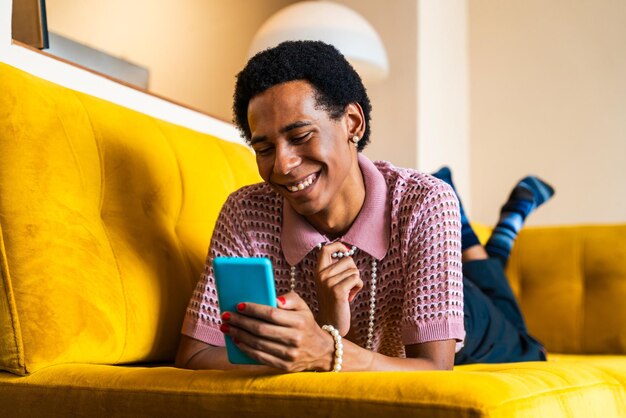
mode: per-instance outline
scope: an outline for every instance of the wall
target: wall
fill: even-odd
[[[13,42],[11,25],[13,0],[0,0],[0,62],[4,63],[27,72],[41,78],[77,91],[92,95],[163,120],[184,126],[197,131],[207,133],[236,142],[242,142],[241,137],[233,125],[199,112],[175,104],[171,102],[124,85],[36,51]]]
[[[420,0],[418,14],[418,113],[418,129],[417,168],[427,172],[433,172],[445,164],[451,167],[455,185],[464,205],[471,206],[470,185],[470,166],[469,157],[470,145],[469,122],[469,98],[468,15],[467,0]]]
[[[444,7],[436,0],[391,0],[385,1],[337,0],[363,15],[378,31],[387,50],[391,72],[386,80],[367,86],[374,110],[372,116],[372,141],[365,153],[371,158],[387,160],[399,166],[431,171],[446,163],[453,167],[458,187],[469,202],[469,182],[467,108],[466,0],[449,0]],[[47,5],[50,30],[122,58],[148,67],[151,71],[151,91],[174,99],[226,120],[231,120],[231,105],[234,77],[244,64],[249,43],[257,29],[274,12],[295,1],[281,0],[262,1],[238,0],[226,2],[211,0],[137,0],[130,2],[115,0],[104,2],[93,0],[48,0]]]
[[[475,220],[492,224],[512,185],[527,173],[535,173],[554,183],[558,196],[530,218],[531,225],[591,222],[622,222],[626,220],[626,196],[623,179],[626,175],[626,60],[626,3],[614,0],[494,1],[482,0],[391,0],[387,1],[339,0],[368,19],[380,33],[390,58],[391,73],[387,80],[367,87],[373,103],[373,140],[366,153],[370,158],[391,160],[396,165],[431,170],[444,163],[451,164],[464,202]],[[155,68],[152,88],[158,93],[174,98],[185,97],[182,101],[229,121],[234,74],[243,66],[249,41],[265,19],[292,1],[208,0],[137,0],[133,2],[111,1],[107,5],[124,5],[125,11],[112,27],[102,2],[79,0],[48,0],[49,27],[67,36],[80,35],[107,51]],[[467,110],[463,101],[469,101],[469,143],[467,139]],[[469,81],[469,100],[463,86],[465,76]],[[128,33],[142,35],[134,39],[125,39]],[[197,50],[205,51],[198,61]],[[98,16],[91,21],[84,16]]]
[[[385,80],[366,86],[373,107],[371,124],[372,132],[372,140],[364,152],[370,158],[390,161],[397,166],[417,168],[417,38],[417,2],[412,0],[388,0],[384,2],[356,0],[335,0],[359,13],[376,29],[382,40],[387,52],[390,68],[389,75]]]
[[[261,1],[239,0],[220,1],[216,0],[110,0],[106,1],[90,0],[46,0],[49,30],[109,53],[147,67],[151,70],[151,91],[176,100],[228,121],[232,120],[231,109],[235,75],[244,65],[249,44],[255,32],[268,17],[294,0],[265,0]]]
[[[530,224],[556,224],[622,222],[626,220],[626,2],[614,0],[551,0],[500,1],[474,0],[470,2],[471,158],[473,203],[471,212],[475,220],[489,223],[494,222],[499,208],[514,182],[528,173],[537,174],[551,182],[557,190],[555,198],[530,218]]]
[[[174,99],[226,120],[231,121],[231,109],[235,75],[245,64],[248,47],[255,32],[268,17],[295,0],[232,0],[227,2],[214,0],[136,0],[129,2],[122,0],[99,1],[93,0],[47,0],[48,22],[50,30],[111,54],[148,67],[151,71],[151,91]],[[374,107],[372,126],[373,133],[372,142],[365,153],[371,158],[388,160],[399,166],[417,167],[417,3],[412,0],[391,0],[384,2],[352,0],[337,1],[359,12],[377,28],[387,49],[391,70],[390,76],[384,81],[367,87]]]
[[[388,78],[381,82],[367,86],[369,95],[373,105],[372,142],[364,152],[371,158],[388,160],[399,166],[414,168],[429,172],[437,169],[443,165],[449,165],[453,170],[456,184],[465,204],[469,204],[470,171],[468,154],[469,144],[469,130],[467,0],[390,0],[386,1],[336,0],[360,13],[374,26],[381,37],[386,48],[390,63],[390,73]]]

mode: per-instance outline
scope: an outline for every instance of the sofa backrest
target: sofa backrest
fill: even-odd
[[[544,343],[550,352],[579,354],[626,354],[626,224],[594,225],[543,227],[527,228],[523,230],[515,244],[507,270],[508,276],[526,318],[529,330]]]
[[[0,369],[23,375],[51,364],[71,362],[113,364],[117,363],[171,361],[174,357],[185,307],[202,270],[214,222],[227,195],[240,186],[259,181],[253,154],[245,147],[176,126],[87,95],[72,91],[0,63]]]
[[[549,352],[573,354],[626,354],[626,224],[604,225],[550,226],[524,228],[516,241],[506,271],[513,290],[519,301],[530,332],[544,343]],[[492,230],[482,225],[473,225],[482,243],[487,242]]]

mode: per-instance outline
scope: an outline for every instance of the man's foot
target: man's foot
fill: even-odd
[[[486,250],[490,257],[496,257],[506,266],[514,242],[527,216],[542,204],[551,198],[554,194],[554,190],[551,186],[535,176],[528,176],[521,180],[512,191],[507,201],[501,210],[500,217],[498,223],[494,229],[490,238],[485,246]]]

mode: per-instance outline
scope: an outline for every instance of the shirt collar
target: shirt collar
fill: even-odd
[[[368,158],[359,152],[358,157],[358,163],[362,173],[365,185],[365,199],[362,207],[354,222],[345,235],[336,240],[355,247],[366,252],[378,260],[383,259],[389,247],[391,216],[391,207],[387,197],[387,184],[382,174]],[[305,218],[294,210],[284,198],[281,237],[281,247],[286,260],[292,266],[297,264],[315,247],[320,243],[325,243],[329,242],[328,238],[315,229]]]

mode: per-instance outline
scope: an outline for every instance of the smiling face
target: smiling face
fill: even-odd
[[[317,105],[314,88],[306,81],[296,80],[274,86],[253,98],[248,105],[248,121],[251,133],[251,144],[255,152],[258,169],[262,178],[285,198],[294,210],[307,218],[315,226],[323,232],[332,234],[341,232],[351,224],[363,203],[364,187],[358,163],[356,147],[349,140],[354,135],[362,135],[364,128],[362,113],[358,105],[348,105],[345,114],[333,120],[325,109]]]

